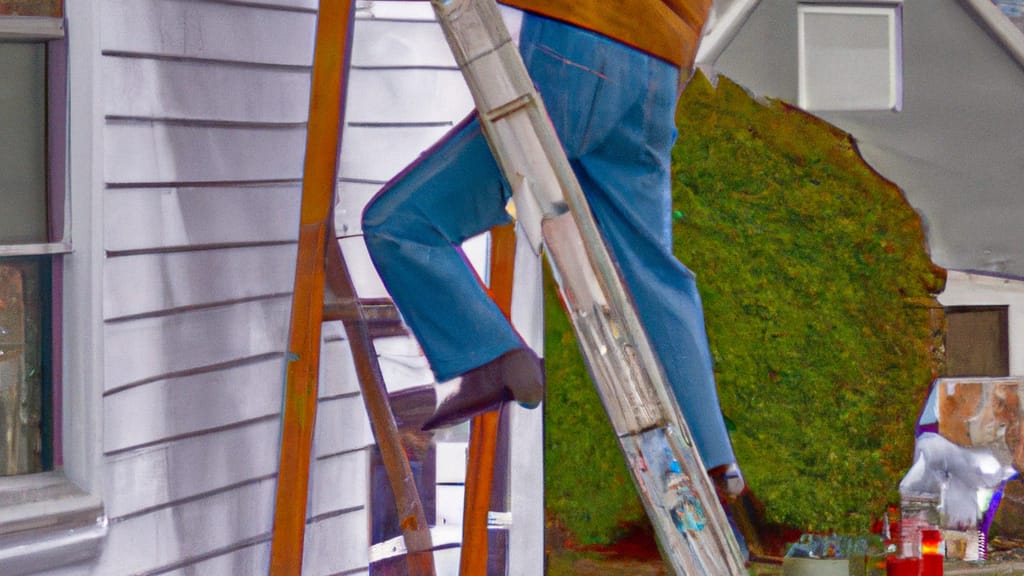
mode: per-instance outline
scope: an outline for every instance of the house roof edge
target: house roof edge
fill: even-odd
[[[1003,46],[1020,67],[1024,69],[1024,31],[1017,28],[995,3],[990,0],[959,0],[962,5],[986,25],[988,29]]]
[[[753,11],[759,5],[761,0],[734,0],[722,14],[714,13],[705,26],[704,35],[701,40],[696,58],[696,66],[713,66],[724,50],[737,34]]]
[[[737,34],[752,13],[758,6],[762,0],[734,0],[722,14],[714,14],[712,19],[707,22],[696,58],[696,65],[713,67],[721,55]],[[958,0],[962,6],[981,21],[1021,68],[1024,69],[1024,32],[1015,26],[992,0]]]

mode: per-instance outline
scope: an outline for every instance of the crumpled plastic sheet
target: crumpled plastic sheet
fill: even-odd
[[[988,506],[988,500],[993,492],[1016,473],[1012,465],[1000,462],[990,450],[964,447],[955,444],[936,433],[925,432],[918,437],[915,447],[914,463],[899,485],[901,496],[937,499],[942,528],[969,529],[977,526],[980,515]]]

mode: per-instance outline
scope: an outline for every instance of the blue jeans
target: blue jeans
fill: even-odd
[[[673,256],[671,241],[671,150],[675,137],[674,113],[679,77],[675,67],[601,35],[528,13],[524,18],[519,47],[607,244],[621,271],[708,469],[735,461],[718,402],[701,303],[693,274]],[[504,206],[512,193],[482,135],[478,120],[473,114],[384,188],[366,207],[362,221],[365,239],[373,261],[401,313],[420,342],[438,380],[448,380],[524,344],[485,291],[458,248],[464,240],[510,220]]]

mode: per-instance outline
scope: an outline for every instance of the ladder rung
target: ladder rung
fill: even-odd
[[[399,536],[387,541],[371,545],[369,553],[370,564],[372,564],[393,558],[404,556],[408,554],[403,537]],[[456,540],[451,542],[444,542],[434,545],[429,549],[421,552],[436,552],[460,548],[459,544]],[[435,534],[434,539],[438,538]]]
[[[386,298],[368,298],[354,299],[339,298],[324,303],[324,321],[333,321],[354,322],[365,321],[372,337],[378,337],[406,335],[407,331],[396,308],[391,300]]]
[[[486,113],[487,118],[492,122],[496,122],[535,103],[532,94],[526,93],[506,103],[491,110]]]

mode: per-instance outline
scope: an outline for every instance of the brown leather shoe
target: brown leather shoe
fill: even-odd
[[[422,427],[424,431],[453,425],[467,420],[478,414],[499,408],[504,402],[515,401],[526,408],[536,408],[544,398],[543,372],[540,359],[529,348],[519,348],[508,352],[497,358],[462,375],[457,391],[443,399],[433,415]]]

